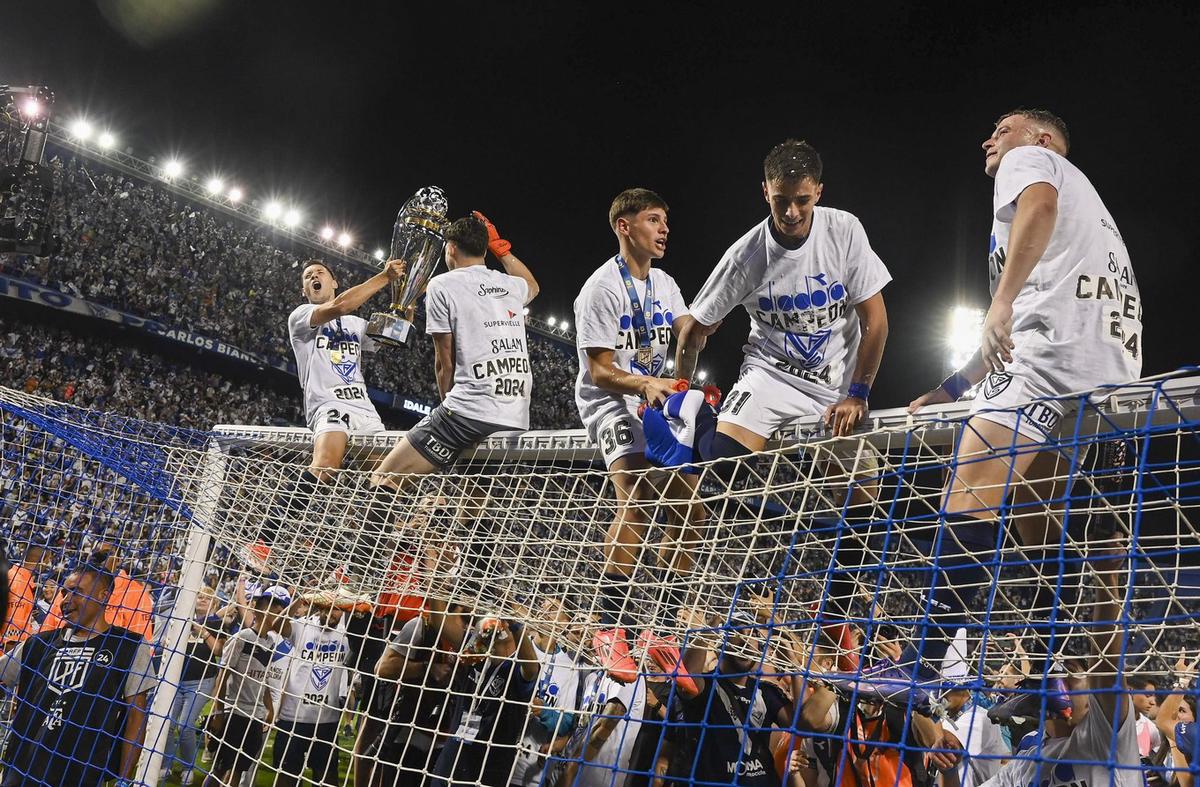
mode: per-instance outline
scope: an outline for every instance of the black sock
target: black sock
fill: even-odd
[[[754,452],[733,438],[723,433],[718,432],[713,435],[708,454],[701,458],[707,461],[712,460],[724,460],[713,465],[714,472],[730,488],[745,477],[744,463],[738,460],[742,457],[749,455]]]
[[[620,573],[610,572],[603,575],[599,588],[599,610],[601,622],[604,626],[610,628],[620,626],[629,628],[632,622],[628,609],[631,586],[631,579]]]
[[[933,572],[934,585],[923,599],[923,611],[927,611],[927,625],[914,631],[915,650],[925,668],[940,673],[942,662],[958,628],[969,625],[971,608],[975,597],[990,580],[990,572],[981,562],[991,563],[995,544],[995,523],[991,520],[982,520],[961,514],[946,514],[941,528],[940,548],[935,552],[937,567]]]
[[[371,489],[371,497],[368,503],[365,519],[367,529],[373,532],[385,531],[387,527],[395,519],[394,500],[399,491],[383,483]]]
[[[310,470],[305,469],[290,491],[284,494],[276,505],[276,515],[267,517],[258,533],[258,540],[264,543],[271,541],[280,530],[294,525],[294,521],[307,509],[320,481]]]
[[[661,567],[655,572],[659,581],[659,589],[658,596],[659,602],[658,621],[672,627],[677,627],[680,613],[686,601],[686,588],[680,576],[672,568]]]
[[[1036,575],[1032,612],[1039,618],[1029,625],[1033,634],[1027,649],[1035,674],[1050,666],[1045,663],[1047,656],[1058,657],[1063,653],[1071,627],[1071,621],[1079,603],[1081,592],[1081,574],[1083,567],[1080,552],[1069,545],[1064,545],[1060,558],[1059,547],[1055,546],[1025,547],[1023,551]],[[1056,619],[1054,625],[1050,622],[1052,613]],[[1057,587],[1061,578],[1061,588]]]

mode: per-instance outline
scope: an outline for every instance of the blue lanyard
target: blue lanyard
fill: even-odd
[[[638,333],[639,347],[650,347],[651,343],[647,313],[652,311],[653,305],[653,292],[652,275],[648,275],[645,287],[645,297],[644,304],[638,301],[632,277],[627,264],[621,255],[617,255],[615,259],[619,271],[624,282],[631,305],[631,320],[633,328]]]

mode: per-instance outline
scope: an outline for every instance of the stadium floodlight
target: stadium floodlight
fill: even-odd
[[[566,331],[570,329],[570,323],[565,318],[560,324],[561,330]]]
[[[92,135],[93,129],[90,123],[84,117],[74,120],[70,127],[70,133],[77,139],[81,141],[87,141]]]
[[[530,313],[530,309],[528,307],[524,307],[523,310],[523,315],[527,317]]]
[[[985,314],[982,309],[965,306],[955,306],[949,314],[946,337],[947,361],[948,370],[957,370],[962,368],[980,347],[982,328]]]
[[[674,368],[674,362],[673,358],[668,358],[665,363],[665,367],[667,371],[672,371]]]
[[[337,243],[344,248],[348,247],[352,244],[353,240],[351,236],[347,232],[343,232],[338,235]]]
[[[270,201],[264,207],[263,214],[268,220],[275,221],[283,214],[283,207],[278,202]]]
[[[375,260],[384,261],[386,255],[383,249],[375,249],[374,253]]]
[[[243,190],[241,188],[234,186],[229,191],[227,195],[230,201],[234,203],[240,202],[244,196]]]
[[[547,322],[549,326],[554,327],[557,325],[557,318],[553,316],[547,317]]]
[[[321,229],[320,233],[320,237],[326,241],[331,240],[334,236],[335,232],[332,227],[326,226]]]
[[[699,370],[697,374],[698,380],[702,382],[706,380],[708,375],[706,370]]]
[[[116,139],[112,133],[105,131],[100,134],[97,140],[97,142],[100,148],[106,150],[112,149],[116,144]]]
[[[283,220],[284,224],[289,227],[296,227],[300,222],[301,216],[298,210],[294,208],[290,208],[284,213]]]
[[[41,105],[36,98],[30,97],[21,106],[21,113],[30,119],[35,118],[41,113]]]
[[[213,196],[219,195],[222,192],[224,184],[220,178],[214,176],[207,181],[206,187],[209,194]]]
[[[184,169],[182,164],[178,159],[172,158],[167,161],[163,168],[163,174],[168,178],[176,178],[183,174]]]

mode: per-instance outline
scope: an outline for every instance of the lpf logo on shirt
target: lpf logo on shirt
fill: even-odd
[[[58,695],[80,690],[86,681],[89,668],[95,655],[95,649],[91,647],[76,646],[63,648],[56,653],[46,677],[51,691]],[[111,653],[107,663],[111,663]]]

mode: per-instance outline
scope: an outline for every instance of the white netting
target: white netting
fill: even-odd
[[[145,634],[157,649],[148,672],[151,709],[142,768],[202,772],[256,764],[258,783],[285,783],[303,753],[334,761],[326,780],[412,784],[435,771],[485,783],[644,783],[658,762],[682,782],[704,781],[691,731],[710,729],[716,746],[729,731],[707,716],[692,722],[653,645],[664,637],[714,654],[689,666],[712,670],[716,655],[756,652],[741,629],[764,626],[770,646],[751,672],[792,692],[791,677],[862,668],[879,654],[931,637],[931,613],[924,599],[946,476],[955,469],[956,408],[918,421],[896,412],[874,413],[870,432],[834,444],[809,425],[731,467],[703,466],[694,493],[665,492],[661,471],[644,472],[635,508],[649,525],[619,616],[640,678],[624,687],[601,680],[592,636],[606,625],[605,535],[618,510],[611,481],[580,432],[495,436],[450,472],[409,479],[389,503],[383,531],[369,525],[378,499],[368,488],[371,467],[398,435],[359,439],[345,469],[297,500],[299,475],[310,459],[310,437],[300,430],[224,426],[203,434],[79,410],[0,388],[4,436],[2,521],[13,561],[31,570],[18,579],[5,647],[10,651],[35,630],[34,620],[60,615],[46,581],[65,579],[80,559],[104,547],[120,572],[109,621]],[[1200,533],[1194,521],[1197,460],[1195,382],[1174,378],[1124,386],[1100,406],[1087,405],[1052,447],[1048,486],[1006,482],[1018,494],[1004,513],[997,555],[980,555],[1000,581],[961,592],[971,597],[960,668],[977,687],[998,691],[1024,660],[1011,649],[1053,614],[1072,654],[1090,652],[1096,578],[1117,575],[1089,556],[1115,549],[1133,569],[1123,603],[1122,672],[1165,680],[1178,659],[1196,651]],[[527,687],[518,661],[495,659],[485,669],[459,651],[491,617],[523,623],[545,649]],[[246,728],[226,729],[214,761],[192,751],[188,738],[218,692],[229,718],[248,713]],[[1016,542],[1015,523],[1034,519],[1060,522],[1066,532],[1049,557],[1037,557]],[[802,722],[798,706],[789,724],[741,720],[786,754]],[[280,616],[253,612],[254,587],[281,586],[299,603]],[[241,564],[244,549],[266,533],[269,576]],[[227,675],[203,662],[216,643],[229,647]],[[255,716],[267,713],[264,686],[277,722],[258,740]],[[428,599],[427,632],[401,626]],[[472,775],[474,742],[482,741],[489,766]],[[894,742],[906,752],[926,744],[907,738]],[[1070,581],[1087,586],[1078,597],[1065,594]],[[384,645],[414,634],[410,647]],[[844,636],[830,621],[852,622]],[[826,665],[824,646],[842,659]]]

